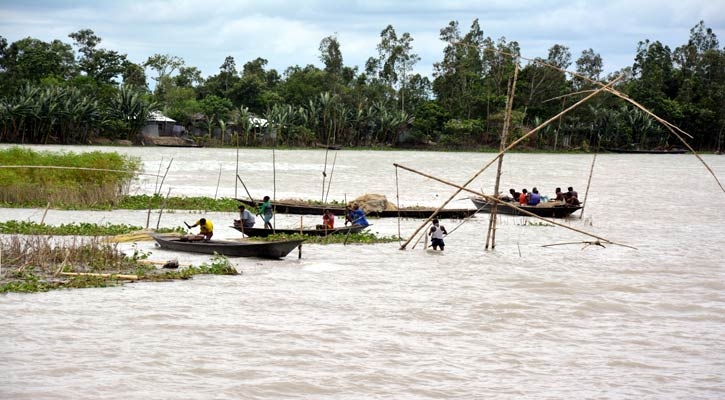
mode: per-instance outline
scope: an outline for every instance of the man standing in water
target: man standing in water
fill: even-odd
[[[447,232],[444,226],[440,225],[438,219],[433,219],[432,222],[433,224],[430,229],[429,234],[433,240],[431,245],[435,251],[439,247],[443,252],[445,244],[443,240],[444,235],[447,235]]]

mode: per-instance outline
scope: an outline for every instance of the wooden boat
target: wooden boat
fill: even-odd
[[[296,204],[281,202],[270,202],[276,213],[302,215],[322,215],[324,210],[329,209],[334,215],[345,215],[345,206],[333,205]],[[431,216],[436,209],[431,207],[414,207],[412,208],[403,208],[396,210],[373,211],[366,213],[366,217],[391,218],[427,218]],[[437,213],[438,218],[461,219],[468,217],[476,213],[477,209],[446,209],[444,208]],[[236,200],[248,206],[258,208],[263,204],[263,200],[238,199]]]
[[[617,153],[641,154],[682,154],[687,153],[687,149],[678,149],[660,150],[654,149],[650,150],[628,149],[606,149],[606,151]]]
[[[575,206],[563,204],[554,204],[554,202],[541,203],[539,206],[522,206],[515,202],[510,203],[520,208],[541,217],[550,218],[565,218],[583,207],[580,205]],[[492,204],[485,199],[480,197],[472,197],[471,200],[481,213],[491,213]],[[497,211],[498,214],[527,216],[527,214],[520,213],[517,209],[502,204],[498,204]]]
[[[343,146],[339,145],[327,145],[319,143],[316,143],[315,146],[319,148],[322,148],[330,150],[341,150]]]
[[[302,243],[305,239],[301,239],[278,241],[241,241],[211,240],[207,242],[203,241],[189,241],[182,237],[175,235],[169,235],[151,234],[162,249],[177,251],[210,254],[218,253],[225,256],[248,257],[254,257],[274,259],[283,258]]]
[[[193,148],[199,148],[204,147],[203,145],[194,143],[185,144],[181,144],[175,143],[177,144],[156,144],[156,146],[161,147],[174,147]]]
[[[234,224],[233,228],[250,237],[266,237],[273,234],[299,234],[313,236],[322,236],[354,233],[358,233],[370,226],[355,225],[340,227],[332,229],[280,229],[250,228],[243,228]]]

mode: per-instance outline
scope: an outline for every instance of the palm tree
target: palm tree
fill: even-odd
[[[145,125],[148,116],[154,104],[145,100],[141,97],[141,93],[132,89],[122,86],[117,94],[111,99],[109,109],[107,110],[109,121],[115,128],[123,132],[128,140],[134,140]]]

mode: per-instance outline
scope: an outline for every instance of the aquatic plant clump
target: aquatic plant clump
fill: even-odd
[[[238,275],[237,271],[226,257],[216,254],[210,263],[196,267],[192,265],[178,270],[159,269],[146,259],[149,253],[135,249],[132,254],[124,254],[118,247],[118,243],[109,242],[100,237],[69,237],[29,236],[14,235],[9,237],[0,237],[0,293],[16,292],[27,293],[39,292],[60,289],[115,286],[122,283],[142,280],[149,281],[165,281],[177,279],[188,279],[197,274]]]
[[[98,151],[81,153],[65,152],[61,153],[49,152],[37,152],[29,149],[16,146],[0,151],[0,203],[44,206],[47,204],[67,206],[97,204],[112,204],[118,202],[128,191],[129,185],[140,170],[141,162],[136,158],[112,152],[102,152]]]

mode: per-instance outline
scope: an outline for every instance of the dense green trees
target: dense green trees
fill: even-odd
[[[282,73],[267,67],[269,61],[258,57],[239,66],[232,54],[222,60],[218,73],[203,79],[200,69],[171,54],[154,54],[139,65],[128,60],[125,54],[99,47],[102,39],[88,28],[70,34],[72,45],[58,40],[46,42],[29,37],[10,43],[0,35],[0,142],[43,143],[86,143],[91,136],[137,140],[150,110],[158,109],[198,136],[221,144],[306,146],[340,144],[349,146],[438,145],[459,148],[497,148],[504,118],[507,92],[518,66],[511,135],[521,135],[570,106],[604,82],[623,74],[615,88],[693,136],[689,143],[699,150],[720,150],[725,123],[725,53],[714,32],[701,21],[692,28],[687,42],[673,50],[653,38],[640,41],[631,66],[603,78],[603,58],[590,47],[575,59],[567,46],[553,43],[546,58],[524,59],[518,42],[487,37],[476,18],[465,33],[454,20],[440,30],[440,39],[445,45],[440,59],[433,64],[432,80],[413,71],[420,58],[414,50],[414,38],[406,32],[399,35],[391,24],[382,29],[376,51],[360,69],[344,65],[343,45],[335,34],[324,38],[319,43],[321,67],[292,65]],[[525,146],[542,149],[558,149],[637,146],[643,148],[679,146],[676,138],[644,112],[610,93],[595,97],[536,134]],[[148,89],[147,70],[153,82],[153,92]]]

